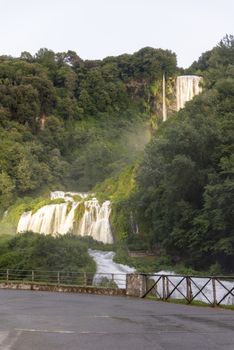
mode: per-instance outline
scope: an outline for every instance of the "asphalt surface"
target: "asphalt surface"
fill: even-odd
[[[4,290],[0,290],[0,350],[109,350],[149,350],[175,350],[205,349],[234,350],[234,311],[227,310],[172,304],[132,298],[74,294]]]

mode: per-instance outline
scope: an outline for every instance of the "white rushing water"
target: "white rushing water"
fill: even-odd
[[[74,201],[73,198],[73,196],[78,196],[82,198],[83,199],[87,198],[89,194],[88,193],[78,192],[68,192],[58,191],[54,191],[50,193],[50,199],[53,200],[60,199],[64,199],[66,201]]]
[[[17,232],[23,232],[30,231],[43,234],[65,234],[71,232],[78,235],[85,236],[91,236],[96,240],[105,243],[113,243],[113,239],[109,219],[111,211],[111,205],[110,201],[106,201],[101,205],[95,197],[85,200],[89,195],[85,193],[80,193],[56,191],[51,193],[51,200],[59,199],[63,199],[65,203],[45,205],[34,213],[31,211],[23,213],[20,218],[17,229]],[[80,196],[80,201],[74,200],[78,197],[71,197],[74,196]],[[78,218],[75,214],[79,213]]]
[[[124,265],[113,262],[113,258],[115,253],[111,251],[103,251],[93,250],[89,249],[89,255],[95,260],[97,267],[97,273],[94,278],[94,284],[98,284],[103,277],[111,280],[114,277],[115,282],[119,288],[126,288],[126,274],[137,272],[134,268]],[[182,281],[183,277],[181,276],[177,276],[174,272],[164,271],[160,271],[148,277],[156,282],[160,275],[170,275],[169,280],[168,289],[169,293],[178,285],[178,290],[176,290],[172,293],[171,298],[178,299],[183,299],[183,294],[185,297],[187,292],[186,281]],[[207,278],[203,278],[197,277],[192,279],[194,282],[191,283],[192,295],[195,296],[201,288],[203,293],[199,293],[194,300],[203,302],[208,303],[207,297],[213,303],[213,289],[212,282]],[[227,281],[222,281],[223,286],[216,281],[216,297],[217,301],[221,300],[227,293],[227,289],[230,290],[234,287],[234,283]],[[228,295],[222,302],[221,304],[226,305],[234,305],[234,298],[232,295]],[[157,291],[162,298],[163,295],[163,288],[162,279],[160,279],[157,285]],[[116,274],[113,276],[112,278],[112,274]]]
[[[200,83],[202,79],[203,78],[198,76],[192,75],[185,75],[183,76],[178,76],[176,82],[176,91],[177,107],[177,111],[178,111],[182,108],[184,108],[186,102],[192,100],[194,96],[200,94],[202,90]]]
[[[193,298],[201,289],[203,293],[199,293],[194,300],[199,301],[206,303],[213,302],[213,290],[212,281],[209,281],[209,278],[192,277],[191,286],[192,294]],[[171,294],[171,298],[179,299],[183,299],[183,295],[186,296],[187,291],[186,280],[182,281],[183,277],[181,276],[172,276],[176,274],[168,271],[161,271],[156,273],[158,276],[153,276],[149,277],[157,282],[159,275],[170,275],[169,280],[168,289],[169,293],[173,291],[174,287],[178,285],[177,289]],[[219,282],[215,281],[216,299],[218,301],[223,300],[220,304],[227,305],[234,305],[234,298],[230,293],[226,298],[222,299],[228,292],[230,290],[234,287],[234,282],[224,281],[222,280],[223,287]],[[162,278],[157,285],[157,290],[162,297],[163,293],[163,289]]]
[[[97,284],[104,278],[111,280],[113,279],[116,284],[117,284],[119,288],[126,288],[126,274],[136,272],[135,268],[130,267],[126,265],[120,264],[113,262],[113,258],[115,254],[114,252],[110,251],[103,251],[93,250],[89,249],[88,251],[90,256],[94,259],[95,262],[97,267],[96,274],[93,281],[94,284]]]

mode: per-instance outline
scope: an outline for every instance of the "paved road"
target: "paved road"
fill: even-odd
[[[7,290],[0,290],[0,350],[110,350],[149,350],[204,350],[208,349],[226,350],[234,350],[234,311],[179,305],[138,299],[119,297],[55,293]]]

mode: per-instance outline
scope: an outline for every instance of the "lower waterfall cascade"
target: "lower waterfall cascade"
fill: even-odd
[[[94,277],[94,283],[98,283],[103,276],[111,281],[111,273],[115,274],[114,279],[119,288],[126,288],[126,275],[124,279],[119,277],[118,274],[128,274],[137,273],[136,269],[127,265],[119,264],[114,262],[113,259],[116,253],[112,251],[102,251],[89,249],[88,251],[90,256],[95,260],[97,267],[96,274]],[[186,281],[185,281],[183,276],[176,275],[174,272],[168,271],[158,271],[149,276],[152,281],[157,281],[161,275],[170,275],[170,281],[168,284],[168,289],[170,292],[174,290],[170,296],[175,299],[183,299],[182,295],[186,295],[187,291]],[[207,277],[193,277],[191,286],[194,297],[199,292],[198,288],[202,289],[203,293],[199,293],[195,299],[197,301],[208,303],[208,299],[212,300],[213,292],[212,281]],[[216,295],[219,300],[227,294],[227,290],[230,290],[234,288],[234,282],[226,280],[228,281],[222,281],[222,286],[220,283],[216,285]],[[234,305],[234,297],[231,293],[222,300],[221,305]],[[157,290],[159,294],[163,295],[163,286],[162,279],[160,279],[157,286]],[[173,288],[177,286],[178,290]]]
[[[18,223],[17,231],[18,233],[30,231],[47,235],[64,234],[71,232],[71,233],[82,236],[91,236],[95,240],[110,244],[113,243],[113,238],[109,218],[111,211],[111,201],[105,201],[101,205],[92,193],[91,197],[90,194],[82,193],[55,191],[50,194],[51,200],[58,199],[63,199],[65,203],[45,205],[35,212],[29,211],[22,214]],[[76,202],[76,198],[72,196],[79,196],[80,200]]]
[[[103,277],[108,279],[112,278],[109,276],[114,273],[114,281],[118,286],[120,288],[126,288],[126,274],[132,273],[136,272],[136,269],[127,265],[120,264],[113,261],[114,255],[115,257],[115,252],[111,251],[102,251],[89,249],[88,251],[89,255],[93,258],[95,262],[97,267],[93,282],[94,284],[98,284]]]
[[[185,75],[183,76],[178,76],[176,80],[176,91],[177,111],[178,111],[182,108],[184,108],[186,102],[192,100],[194,96],[200,94],[202,90],[200,83],[202,81],[202,77],[194,75]]]

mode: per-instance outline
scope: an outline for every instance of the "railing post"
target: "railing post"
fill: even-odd
[[[165,296],[166,293],[165,286],[165,275],[162,276],[162,280],[163,286],[162,285],[163,289],[163,300],[167,299],[166,298],[166,294]]]
[[[31,278],[32,282],[34,282],[34,271],[32,269],[32,273]]]
[[[166,300],[168,298],[169,294],[169,279],[167,275],[166,277]]]
[[[6,279],[8,283],[9,280],[9,269],[7,269],[6,272]]]
[[[215,278],[212,278],[212,282],[213,296],[213,305],[214,307],[217,306],[217,302],[216,291]]]
[[[158,289],[158,283],[157,281],[154,288],[155,290],[155,296],[157,299]]]
[[[58,270],[57,275],[57,284],[60,285],[60,272]]]
[[[188,301],[188,303],[190,303],[192,299],[192,292],[191,283],[191,279],[188,275],[186,278],[186,294]]]

